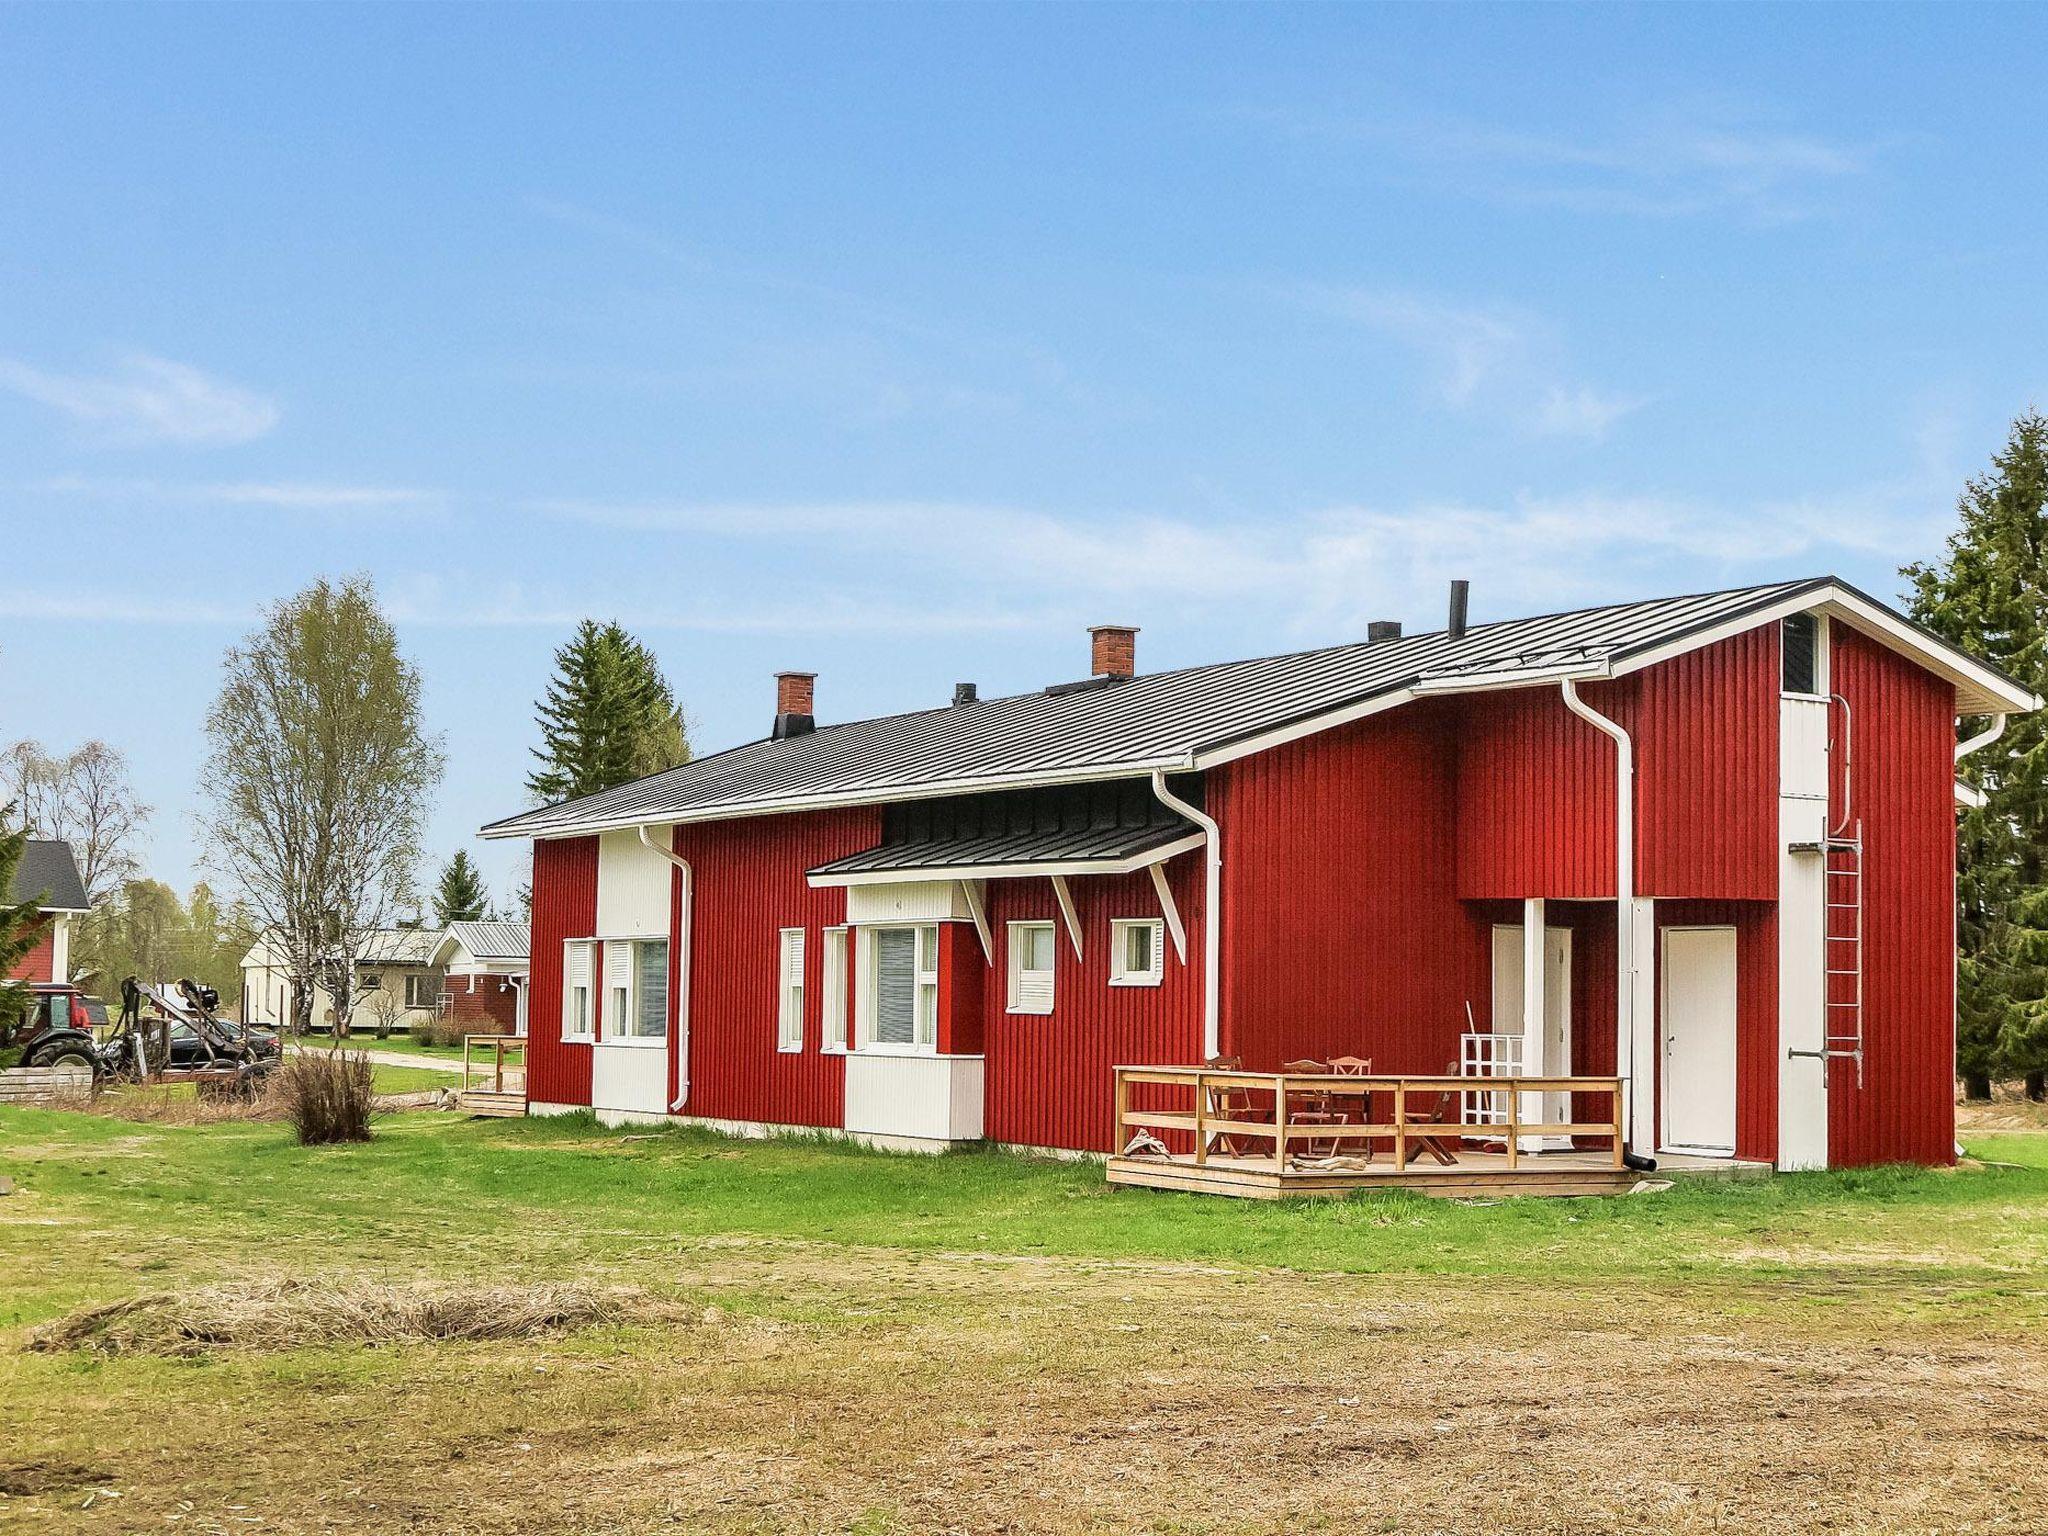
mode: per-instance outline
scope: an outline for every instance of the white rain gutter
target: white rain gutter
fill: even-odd
[[[1152,788],[1159,801],[1200,827],[1204,834],[1205,872],[1203,923],[1203,1020],[1204,1060],[1212,1059],[1221,1053],[1219,1020],[1220,904],[1221,847],[1220,828],[1213,818],[1175,795],[1166,786],[1164,770],[1154,769],[1151,773]]]
[[[637,825],[636,832],[642,845],[672,864],[681,874],[682,915],[676,940],[678,946],[677,1023],[677,1093],[669,1107],[669,1113],[678,1113],[689,1097],[689,1029],[691,965],[692,961],[691,938],[694,916],[694,876],[692,864],[669,848],[662,847],[650,838],[648,824]]]
[[[1617,1074],[1629,1080],[1626,1143],[1634,1149],[1639,1125],[1649,1125],[1651,1115],[1638,1116],[1638,1105],[1652,1102],[1647,1073],[1639,1075],[1635,1016],[1633,746],[1628,730],[1582,701],[1573,678],[1559,680],[1563,701],[1569,710],[1611,738],[1616,745],[1616,825],[1615,829],[1617,940]]]
[[[2005,730],[2008,718],[2006,712],[1996,712],[1991,717],[1991,723],[1985,730],[1959,743],[1955,749],[1955,760],[1958,764],[1966,757],[1998,740]]]

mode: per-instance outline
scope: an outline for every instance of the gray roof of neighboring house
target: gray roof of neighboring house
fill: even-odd
[[[500,921],[457,921],[450,924],[447,932],[458,940],[473,958],[482,961],[528,960],[529,954],[529,929],[526,924]]]
[[[1205,754],[1407,689],[1523,669],[1615,665],[1801,599],[1842,604],[1972,683],[1974,700],[2001,686],[2015,709],[2027,691],[1844,583],[1823,577],[1475,625],[1458,639],[1443,631],[1143,675],[1109,684],[1037,692],[823,727],[795,737],[758,741],[596,794],[505,818],[482,829],[487,837],[542,837],[601,828],[838,804],[853,804],[1040,782],[1131,776],[1193,768]]]
[[[26,839],[23,854],[14,876],[8,896],[12,903],[38,898],[41,911],[86,911],[90,905],[70,844],[63,839]]]
[[[429,966],[443,937],[442,930],[429,928],[396,928],[372,931],[363,938],[358,951],[357,964]]]

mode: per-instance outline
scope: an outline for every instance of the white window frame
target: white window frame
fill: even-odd
[[[1164,970],[1164,921],[1160,918],[1141,918],[1137,919],[1111,919],[1111,967],[1110,982],[1111,986],[1154,987],[1162,985]],[[1127,958],[1127,937],[1135,929],[1149,932],[1150,967],[1141,971],[1129,970]]]
[[[1052,919],[1007,922],[1005,928],[1006,1012],[1013,1014],[1047,1016],[1053,1012],[1056,1001],[1056,981],[1058,942],[1058,926]],[[1048,948],[1053,964],[1041,970],[1025,971],[1021,964],[1022,952],[1019,937],[1022,932],[1040,930],[1048,936]],[[1044,976],[1043,1006],[1026,999],[1026,976]]]
[[[596,1037],[595,1025],[598,1009],[598,979],[595,974],[595,950],[600,941],[593,937],[564,940],[563,947],[561,1037],[565,1043],[591,1043]],[[584,980],[579,990],[573,979],[572,952],[580,949],[583,953]],[[584,1004],[581,1030],[572,1027],[575,995],[578,990],[582,991]]]
[[[848,986],[849,932],[847,925],[827,926],[822,931],[824,942],[822,961],[821,1014],[822,1052],[829,1054],[843,1054],[849,1050],[850,1017]]]
[[[1831,668],[1830,623],[1828,614],[1804,613],[1780,619],[1778,630],[1780,646],[1779,668],[1780,694],[1784,698],[1829,701],[1832,693]],[[1811,617],[1814,622],[1814,691],[1801,693],[1784,688],[1783,632],[1785,623],[1794,617]]]
[[[805,930],[801,928],[783,928],[778,931],[776,984],[777,988],[777,1050],[784,1053],[800,1053],[804,1046],[804,997]]]
[[[639,994],[639,945],[670,943],[669,937],[663,933],[605,935],[594,941],[603,944],[603,975],[597,979],[594,1000],[598,1007],[595,1039],[605,1044],[641,1048],[661,1048],[667,1043],[667,1020],[658,1034],[644,1035],[638,1032]],[[618,955],[624,955],[623,985],[615,984],[613,968]]]
[[[858,927],[857,1053],[881,1055],[933,1055],[937,1054],[939,925],[935,923],[888,923]],[[913,1039],[909,1042],[882,1042],[875,1039],[880,971],[878,960],[878,936],[885,931],[912,931],[915,935],[913,955]]]

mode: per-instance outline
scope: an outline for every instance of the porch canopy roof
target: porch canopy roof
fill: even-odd
[[[920,881],[1130,873],[1200,846],[1203,834],[1183,818],[1151,824],[1037,828],[886,843],[809,870],[808,879],[813,886],[842,886]]]

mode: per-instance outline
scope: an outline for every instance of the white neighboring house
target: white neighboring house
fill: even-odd
[[[350,1029],[372,1032],[387,1015],[394,1028],[409,1029],[416,1020],[439,1017],[444,993],[444,974],[435,957],[444,937],[443,930],[394,928],[374,931],[365,937],[357,956],[357,994],[351,1007]],[[281,955],[267,933],[259,938],[242,960],[243,1021],[274,1026],[288,1025],[292,1017],[291,983]],[[311,1019],[314,1028],[331,1029],[335,1022],[334,1000],[324,988],[315,987]]]
[[[472,1033],[508,1032],[519,1035],[527,1033],[527,986],[529,970],[529,927],[523,922],[485,921],[455,921],[444,931],[433,958],[445,977],[445,1015]]]

